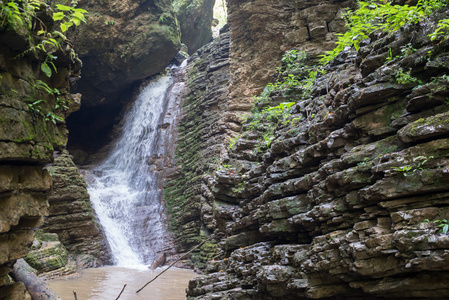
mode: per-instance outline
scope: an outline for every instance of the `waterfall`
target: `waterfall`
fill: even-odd
[[[120,136],[106,159],[92,169],[89,180],[88,189],[94,209],[100,222],[104,229],[116,265],[122,266],[151,264],[157,252],[162,250],[166,232],[162,216],[163,212],[163,206],[161,200],[163,190],[158,182],[157,173],[153,164],[156,159],[163,156],[162,150],[158,146],[158,130],[164,117],[167,104],[166,98],[169,88],[173,81],[171,75],[165,75],[157,78],[144,87],[125,116],[125,122]]]

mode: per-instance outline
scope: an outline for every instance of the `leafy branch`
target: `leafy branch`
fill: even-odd
[[[415,24],[422,20],[433,12],[447,5],[447,1],[443,0],[419,0],[416,6],[402,5],[391,5],[389,2],[385,3],[378,1],[365,2],[367,1],[358,1],[359,7],[356,11],[352,12],[348,10],[344,16],[348,30],[343,34],[337,34],[337,38],[336,47],[331,51],[327,51],[320,61],[324,66],[332,60],[342,51],[347,47],[353,46],[357,51],[360,47],[361,41],[367,39],[370,33],[377,30],[385,32],[391,32],[410,24]],[[433,35],[435,38],[446,29],[449,28],[449,20],[441,22],[440,26]]]

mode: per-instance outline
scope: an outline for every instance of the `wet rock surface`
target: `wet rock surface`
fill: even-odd
[[[218,243],[219,255],[205,265],[206,274],[190,281],[188,299],[381,299],[386,298],[409,299],[447,299],[449,291],[445,283],[449,272],[448,256],[449,236],[441,230],[449,216],[449,139],[447,124],[449,107],[445,99],[449,93],[444,87],[449,70],[439,62],[449,47],[447,39],[435,44],[424,33],[435,22],[429,21],[394,33],[370,35],[370,42],[357,52],[348,50],[335,60],[315,83],[310,97],[304,98],[290,94],[297,102],[292,111],[291,122],[277,125],[271,147],[261,146],[259,133],[246,129],[224,162],[226,168],[217,172],[206,182],[214,208],[213,228],[227,236]],[[399,52],[412,39],[414,54],[399,56],[388,62],[378,62],[379,57],[391,51]],[[397,83],[395,73],[400,68],[406,68],[422,82]],[[272,95],[271,104],[276,105],[276,95]]]
[[[86,155],[96,153],[99,149],[112,141],[115,137],[114,128],[122,117],[124,109],[133,99],[132,95],[143,82],[150,77],[163,71],[175,56],[180,47],[180,32],[171,1],[167,0],[147,1],[128,0],[124,1],[99,1],[83,0],[78,2],[78,6],[89,11],[89,18],[87,24],[83,24],[76,33],[75,47],[83,62],[83,76],[76,82],[75,90],[83,94],[83,104],[81,110],[73,114],[68,118],[67,122],[70,133],[69,149],[83,151]],[[86,163],[85,159],[76,163]]]

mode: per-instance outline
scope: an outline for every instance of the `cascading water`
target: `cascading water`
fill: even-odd
[[[172,81],[172,76],[166,75],[158,78],[147,85],[141,92],[131,109],[127,112],[121,135],[107,158],[92,170],[88,188],[93,206],[105,231],[106,237],[110,245],[115,264],[122,266],[151,264],[157,252],[163,248],[163,238],[166,234],[162,214],[163,206],[160,201],[162,189],[158,183],[157,172],[152,172],[151,160],[162,155],[159,151],[157,143],[158,133],[158,128],[163,119],[166,105],[166,95]]]

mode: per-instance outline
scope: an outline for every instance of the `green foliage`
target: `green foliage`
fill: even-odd
[[[31,99],[29,104],[28,102],[29,111],[35,119],[38,115],[39,116],[43,117],[46,121],[50,121],[55,124],[58,122],[63,122],[64,120],[59,116],[58,116],[51,110],[46,113],[43,110],[41,104],[48,102],[42,99],[37,100]],[[40,80],[36,80],[35,84],[32,86],[38,91],[42,91],[56,98],[54,109],[56,111],[60,111],[68,108],[69,101],[59,97],[61,93],[58,89],[49,87],[46,83]]]
[[[236,135],[236,136],[229,139],[228,149],[232,149],[235,145],[241,136],[242,135]]]
[[[439,233],[443,234],[447,234],[449,231],[449,223],[447,219],[443,219],[441,220],[434,220],[432,223],[438,224],[437,227],[440,228],[439,231]],[[429,219],[425,219],[424,222],[430,222]]]
[[[62,33],[66,32],[71,26],[79,26],[82,22],[86,24],[85,14],[87,14],[86,10],[82,9],[59,4],[56,4],[56,9],[60,11],[53,13],[53,21],[59,22],[60,28]]]
[[[269,92],[279,90],[288,91],[294,89],[300,91],[301,99],[309,98],[312,91],[314,83],[318,76],[319,75],[325,75],[325,70],[319,67],[306,65],[305,62],[307,55],[305,51],[290,50],[285,53],[282,58],[282,66],[276,69],[280,76],[280,80],[274,83],[269,83],[266,88]],[[264,94],[267,94],[264,89]]]
[[[113,25],[114,24],[114,20],[110,19],[112,20],[107,20],[103,23],[105,23],[105,25]]]
[[[235,188],[233,192],[236,193],[240,193],[244,188],[247,182],[248,181],[243,181],[236,185],[238,187],[236,188]]]
[[[413,172],[413,173],[423,169],[423,165],[429,160],[434,158],[434,156],[428,156],[430,157],[422,156],[418,156],[414,158],[413,159],[414,164],[412,165],[408,165],[400,167],[392,167],[391,170],[398,172],[403,173],[404,176],[408,176],[409,174]]]
[[[411,75],[411,69],[408,69],[410,70],[403,72],[405,71],[401,68],[398,68],[395,72],[395,78],[398,84],[408,84],[418,82],[420,83],[420,81],[416,78]]]
[[[348,11],[344,17],[346,22],[347,32],[343,34],[338,34],[337,46],[334,50],[326,52],[321,61],[324,65],[333,59],[342,51],[347,47],[353,46],[357,51],[360,47],[360,43],[372,32],[378,30],[385,32],[391,32],[403,27],[408,24],[415,24],[436,10],[448,4],[446,0],[419,0],[416,6],[402,5],[391,5],[389,2],[385,3],[378,1],[364,2],[366,1],[358,1],[359,7],[355,12]],[[441,26],[437,31],[437,36],[448,28],[449,22],[441,22]]]
[[[0,2],[0,27],[7,27],[9,26],[15,30],[26,27],[29,34],[37,26],[31,25],[35,22],[39,22],[41,30],[37,31],[37,37],[39,37],[40,43],[33,45],[17,57],[22,57],[31,52],[35,53],[42,52],[46,54],[45,60],[41,64],[40,69],[46,76],[51,77],[52,73],[57,70],[53,62],[58,58],[52,54],[62,47],[54,36],[66,37],[62,33],[66,32],[71,26],[79,26],[82,22],[86,22],[85,15],[87,11],[83,9],[68,6],[59,4],[56,4],[55,9],[59,11],[53,13],[52,18],[59,26],[61,32],[55,32],[51,34],[47,32],[45,24],[36,17],[36,11],[41,8],[42,2],[35,0],[20,0],[18,1],[6,1]]]
[[[32,21],[36,16],[35,11],[39,9],[41,2],[37,0],[20,0],[16,1],[4,1],[0,2],[0,28],[10,26],[14,30],[18,30],[21,28],[25,28],[30,31],[32,27]]]
[[[265,146],[270,147],[271,143],[274,138],[274,131],[277,125],[280,123],[286,124],[287,119],[290,115],[290,109],[296,102],[285,102],[280,104],[277,106],[264,108],[260,113],[257,109],[253,108],[253,112],[244,122],[245,129],[249,131],[253,130],[263,132],[263,136],[261,138],[261,142],[263,142]]]
[[[447,38],[449,31],[449,19],[442,19],[444,20],[440,20],[435,31],[430,34],[429,35],[432,41],[442,38]]]
[[[277,69],[280,74],[283,71],[290,71],[299,67],[300,63],[304,62],[307,56],[307,55],[305,51],[291,50],[285,53],[282,58],[282,67],[281,67]]]

